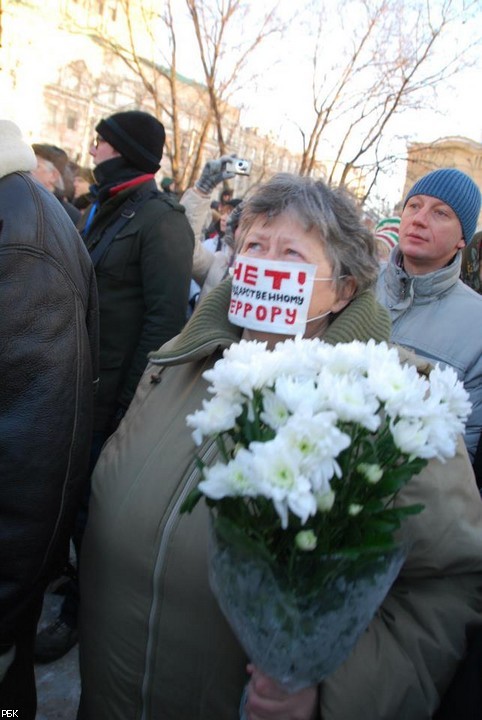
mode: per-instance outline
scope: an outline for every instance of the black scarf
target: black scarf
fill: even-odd
[[[101,204],[110,197],[110,190],[115,187],[145,174],[145,172],[136,168],[129,164],[127,160],[121,156],[110,159],[103,162],[96,166],[93,172],[96,183],[96,190],[95,194],[98,201]]]

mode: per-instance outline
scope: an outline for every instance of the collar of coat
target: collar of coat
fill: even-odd
[[[180,334],[165,344],[157,351],[149,353],[149,358],[152,363],[162,365],[174,365],[200,359],[240,341],[243,329],[229,322],[228,313],[231,296],[231,279],[228,278],[215,288],[206,296]],[[354,340],[365,342],[373,338],[376,342],[389,341],[391,329],[391,323],[388,311],[378,303],[373,292],[368,289],[352,300],[346,308],[335,317],[323,337],[324,341],[331,344],[350,342]]]
[[[434,301],[438,295],[446,292],[459,281],[462,257],[462,252],[458,251],[452,261],[447,265],[432,272],[419,275],[409,275],[402,266],[403,255],[398,247],[392,250],[384,271],[384,281],[387,295],[397,303],[408,296],[413,296],[415,303],[418,299],[422,302]]]

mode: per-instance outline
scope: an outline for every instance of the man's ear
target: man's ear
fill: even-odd
[[[353,297],[356,291],[357,287],[356,281],[353,276],[349,276],[344,279],[342,288],[338,300],[336,300],[332,308],[332,313],[338,313],[347,306]]]

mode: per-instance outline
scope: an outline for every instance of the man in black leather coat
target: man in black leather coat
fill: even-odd
[[[84,243],[55,197],[34,180],[30,173],[36,164],[34,152],[22,139],[19,127],[7,120],[0,120],[0,516],[0,709],[16,711],[22,720],[33,720],[36,712],[36,696],[33,663],[33,650],[36,628],[45,589],[51,578],[56,576],[66,560],[70,536],[82,486],[86,479],[92,433],[94,384],[97,376],[97,296],[93,267]]]

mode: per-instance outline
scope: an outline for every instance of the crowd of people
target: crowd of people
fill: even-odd
[[[442,720],[482,712],[482,498],[482,349],[481,232],[476,233],[481,201],[480,189],[468,175],[453,168],[439,168],[417,180],[401,203],[399,215],[381,219],[373,232],[365,226],[360,210],[348,192],[315,179],[282,172],[240,198],[233,197],[231,155],[207,161],[197,182],[180,196],[168,175],[158,184],[165,141],[164,125],[145,111],[126,111],[99,120],[90,149],[94,169],[76,166],[60,148],[47,144],[27,145],[15,123],[0,119],[0,286],[2,290],[0,447],[0,707],[18,708],[23,719],[34,720],[36,709],[34,663],[55,661],[79,641],[82,692],[78,720],[172,719],[322,720]],[[255,326],[230,316],[233,262],[241,256],[257,267],[275,261],[288,270],[302,263],[314,267],[314,282],[303,336],[335,344],[356,340],[394,343],[402,359],[423,374],[436,362],[454,368],[469,394],[472,410],[455,456],[444,464],[432,459],[396,502],[422,502],[426,510],[409,522],[410,550],[397,579],[349,658],[324,681],[291,694],[249,662],[211,593],[207,565],[207,509],[199,507],[188,519],[178,513],[184,497],[200,479],[200,468],[186,419],[208,396],[204,374],[232,344],[244,339],[266,341],[268,350],[291,335],[261,319]],[[63,570],[73,542],[77,572],[69,579],[58,619],[36,634],[45,589]]]

